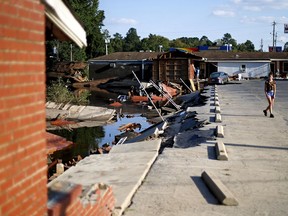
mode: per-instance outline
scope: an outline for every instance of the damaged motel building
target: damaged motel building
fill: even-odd
[[[167,52],[118,52],[88,60],[89,66],[90,78],[95,80],[100,79],[105,79],[113,77],[124,78],[128,76],[132,77],[132,71],[136,72],[139,79],[148,81],[149,79],[181,83],[180,78],[186,82],[187,80],[195,78],[195,68],[200,68],[200,79],[207,79],[212,72],[220,71],[225,72],[231,77],[237,77],[238,74],[242,74],[242,77],[247,79],[252,78],[258,78],[267,76],[270,71],[272,72],[278,77],[286,78],[288,73],[288,52],[240,52],[211,50],[207,51],[199,51],[195,52],[193,49],[185,48],[172,48]]]

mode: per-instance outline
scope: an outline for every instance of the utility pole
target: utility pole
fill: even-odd
[[[263,39],[261,37],[260,50],[262,53],[263,51]]]
[[[273,53],[275,50],[275,29],[276,23],[274,20],[272,24],[273,26],[272,38],[273,42]]]

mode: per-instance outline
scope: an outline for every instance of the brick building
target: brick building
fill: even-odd
[[[62,1],[46,0],[1,0],[0,3],[0,215],[4,216],[13,215],[47,215],[47,202],[48,198],[47,181],[46,136],[45,107],[45,31],[51,31],[59,39],[68,38],[75,42],[78,46],[82,46],[86,44],[86,34],[82,27]],[[68,208],[71,215],[73,211],[77,215],[85,212],[85,208],[79,204],[79,199],[76,199],[81,191],[81,186],[76,185],[74,190],[69,195],[70,200],[69,203],[59,203],[62,215],[66,210],[62,207]],[[73,206],[78,205],[77,211],[73,210]],[[92,211],[94,207],[90,207],[89,211]],[[75,200],[71,200],[73,195]],[[53,210],[48,213],[53,214]]]
[[[0,96],[0,179],[0,215],[45,215],[46,211],[47,191],[46,167],[45,112],[45,48],[44,44],[45,38],[45,21],[44,6],[38,1],[5,1],[0,1]]]

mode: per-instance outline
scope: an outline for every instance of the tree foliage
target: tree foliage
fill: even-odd
[[[89,59],[105,53],[105,44],[101,30],[105,18],[104,13],[104,11],[98,9],[99,5],[99,0],[68,0],[69,3],[75,12],[79,19],[83,24],[84,28],[86,32],[87,43],[86,52],[86,58],[88,58]]]
[[[225,34],[224,35],[222,39],[222,44],[220,45],[227,45],[231,44],[232,46],[232,50],[236,48],[237,46],[237,42],[236,40],[232,38],[231,34],[227,33]]]
[[[121,34],[117,33],[115,34],[114,34],[112,39],[110,39],[110,46],[108,47],[112,47],[108,50],[111,52],[122,52],[123,50],[124,39],[123,38]]]
[[[72,61],[83,61],[92,58],[94,58],[105,53],[105,43],[102,31],[104,17],[104,11],[98,9],[99,4],[99,0],[67,0],[68,4],[70,5],[76,16],[86,32],[87,47],[81,49],[77,45],[72,42],[63,41],[59,41],[55,40],[46,42],[46,48],[47,56],[51,56],[51,51],[55,45],[58,49],[57,57],[62,61],[71,61],[71,50],[73,55]],[[71,49],[71,43],[72,45],[72,50]]]
[[[46,42],[47,48],[47,56],[55,56],[52,51],[54,46],[58,48],[57,57],[61,60],[70,61],[72,50],[73,57],[73,61],[82,61],[97,57],[97,56],[105,54],[105,47],[107,45],[109,53],[113,52],[149,50],[156,51],[166,51],[171,47],[186,47],[209,46],[218,46],[232,44],[232,51],[255,51],[254,45],[249,39],[245,43],[237,44],[237,42],[230,33],[225,33],[222,38],[211,41],[208,37],[204,35],[200,38],[196,37],[182,37],[170,40],[164,36],[152,34],[145,38],[140,38],[135,28],[130,28],[124,38],[120,33],[116,33],[111,37],[108,30],[102,30],[105,17],[104,11],[98,9],[99,5],[99,0],[67,0],[78,19],[85,29],[87,37],[87,47],[82,49],[78,48],[74,43],[71,48],[71,42],[60,42],[55,40]],[[288,52],[288,45],[283,49]],[[105,38],[107,44],[105,45]]]
[[[248,39],[245,43],[239,44],[237,46],[237,50],[240,51],[244,51],[253,52],[255,49],[254,44],[249,40]]]
[[[288,43],[287,41],[284,45],[284,49],[283,50],[284,52],[288,52]]]
[[[207,36],[202,36],[199,41],[199,45],[204,46],[212,46],[213,45],[212,41],[209,40]]]
[[[139,51],[140,47],[140,38],[137,33],[137,30],[134,28],[130,28],[127,33],[125,39],[124,37],[123,51]]]
[[[149,50],[154,51],[160,51],[161,48],[161,51],[168,50],[169,48],[169,39],[162,36],[159,36],[154,34],[150,34],[148,37],[141,40],[141,49],[145,51]]]

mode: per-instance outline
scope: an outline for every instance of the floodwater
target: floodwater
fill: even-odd
[[[122,133],[118,128],[128,123],[141,123],[141,129],[138,128],[133,131],[139,132],[151,126],[146,117],[142,117],[141,114],[147,112],[147,108],[145,106],[138,104],[127,103],[123,103],[123,106],[116,108],[109,106],[109,100],[116,99],[118,95],[113,93],[110,93],[104,90],[97,89],[92,91],[91,92],[90,101],[89,105],[107,107],[112,109],[116,109],[117,114],[117,118],[115,122],[109,123],[103,126],[89,127],[77,128],[70,131],[65,129],[49,131],[50,132],[58,135],[63,137],[72,142],[76,144],[71,147],[71,148],[61,151],[56,152],[51,156],[55,159],[62,159],[64,163],[69,161],[79,155],[83,158],[90,154],[90,150],[94,150],[98,147],[100,147],[105,144],[113,145],[116,135],[120,135]],[[121,113],[123,115],[118,115]]]

